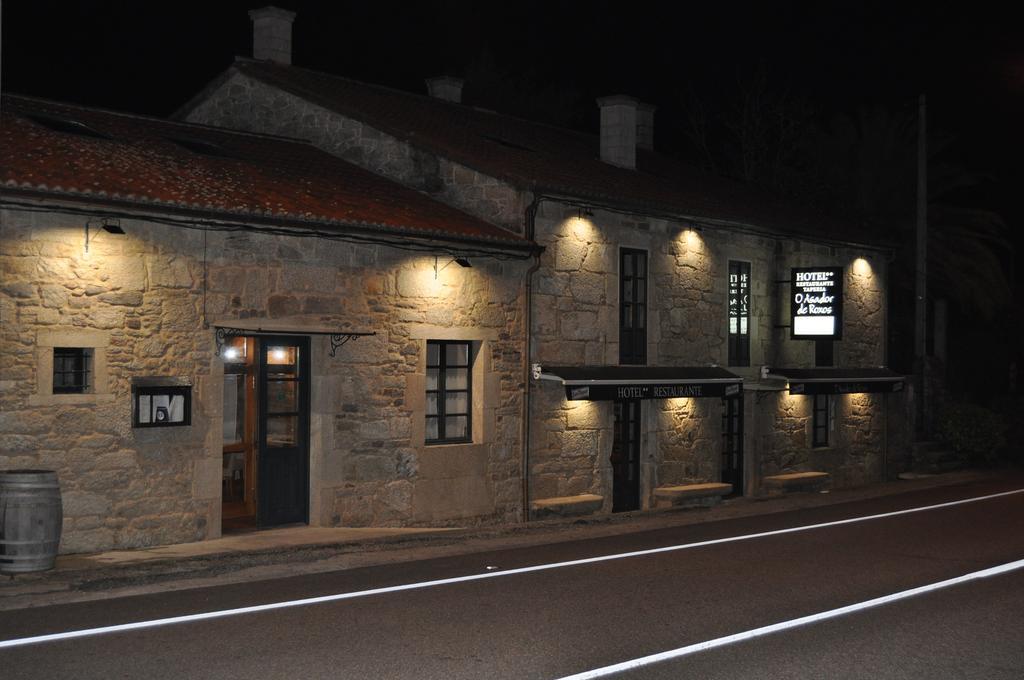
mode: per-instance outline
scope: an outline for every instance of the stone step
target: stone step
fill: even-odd
[[[818,471],[807,471],[803,472],[789,473],[763,477],[762,486],[766,495],[779,495],[797,492],[818,492],[826,489],[830,486],[831,478],[829,473]]]
[[[722,496],[730,494],[732,490],[732,485],[727,483],[700,483],[694,484],[657,487],[654,492],[655,508],[671,507],[704,506],[716,505],[720,500]]]
[[[603,507],[604,500],[603,496],[594,494],[580,494],[582,495],[558,497],[536,500],[531,503],[531,513],[534,519],[546,519],[587,515],[597,512]]]

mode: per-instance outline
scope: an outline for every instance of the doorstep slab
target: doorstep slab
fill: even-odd
[[[762,486],[768,495],[778,495],[795,492],[815,492],[827,489],[831,482],[831,475],[825,472],[817,471],[805,471],[763,477]]]
[[[587,515],[595,513],[603,507],[604,501],[603,496],[592,494],[580,494],[582,495],[558,497],[536,500],[531,503],[531,509],[534,519],[548,519],[558,517],[566,517]]]
[[[732,493],[733,488],[731,484],[710,482],[694,484],[666,486],[657,487],[654,492],[655,507],[680,507],[690,505],[714,505],[725,495]]]

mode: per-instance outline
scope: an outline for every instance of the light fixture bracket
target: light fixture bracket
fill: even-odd
[[[100,234],[90,235],[90,226],[96,225],[100,231],[115,235],[124,235],[125,232],[117,218],[103,218],[98,220],[88,220],[85,224],[85,253],[89,252],[90,242],[96,240]]]
[[[472,265],[468,258],[464,256],[458,256],[452,255],[450,260],[442,266],[439,266],[439,256],[435,256],[434,266],[435,280],[438,278],[440,272],[447,268],[449,266],[454,263],[464,268],[471,268]]]

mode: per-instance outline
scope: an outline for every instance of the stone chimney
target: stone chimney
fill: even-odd
[[[296,13],[271,6],[259,9],[249,11],[249,15],[253,23],[253,58],[259,60],[266,60],[287,65],[292,64],[292,24]]]
[[[425,80],[428,90],[428,94],[432,97],[456,103],[461,103],[462,92],[464,81],[461,79],[449,76],[432,77]]]
[[[654,145],[654,116],[657,107],[653,105],[644,103],[639,103],[637,109],[637,135],[636,142],[637,148],[653,151]]]
[[[597,99],[597,103],[600,109],[600,154],[601,160],[610,164],[629,169],[636,169],[636,151],[638,135],[638,102],[635,98],[623,95],[616,95]]]

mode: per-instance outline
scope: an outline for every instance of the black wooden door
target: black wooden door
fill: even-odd
[[[613,474],[613,512],[620,512],[640,509],[640,438],[641,430],[640,423],[641,401],[614,401],[614,428],[611,459]]]
[[[309,338],[281,336],[260,338],[259,439],[258,474],[258,525],[262,527],[308,522],[309,472]]]
[[[722,464],[721,481],[733,485],[732,495],[743,495],[744,491],[743,484],[743,398],[742,393],[740,395],[723,399],[722,448]]]

